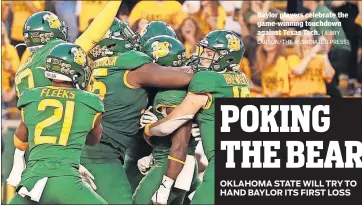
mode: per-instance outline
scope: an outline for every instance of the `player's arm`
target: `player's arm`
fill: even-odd
[[[17,187],[19,184],[21,180],[21,175],[24,170],[26,167],[24,156],[25,152],[28,148],[29,147],[28,138],[28,130],[23,120],[22,120],[20,124],[18,126],[15,132],[14,137],[14,145],[16,149],[15,148],[13,163],[11,171],[7,180],[7,184]],[[22,117],[23,119],[23,115],[22,113]]]
[[[168,167],[166,172],[165,175],[170,178],[174,180],[176,180],[177,177],[180,173],[183,168],[186,158],[188,145],[190,138],[191,135],[192,121],[188,121],[187,123],[183,125],[175,131],[172,135],[172,145],[170,149],[168,161]],[[167,108],[167,113],[171,113],[171,111],[175,108],[169,108],[168,110]]]
[[[128,83],[137,88],[138,87],[147,86],[151,87],[172,88],[182,88],[188,86],[193,76],[193,73],[190,67],[179,68],[175,67],[167,67],[161,66],[155,63],[150,63],[144,65],[140,67],[135,70],[129,72],[126,78]]]
[[[22,120],[21,122],[17,128],[15,133],[14,136],[14,144],[17,149],[24,151],[29,147],[28,138],[28,129],[24,122]]]
[[[182,103],[178,106],[167,116],[163,119],[151,124],[146,125],[144,133],[147,136],[165,136],[173,132],[181,126],[193,118],[196,113],[208,103],[209,99],[208,94],[200,94],[188,93]]]
[[[86,140],[86,144],[90,146],[93,146],[99,143],[101,139],[101,136],[103,129],[101,124],[102,120],[102,114],[100,113],[97,114],[99,115],[96,115],[93,125],[93,129],[88,133]]]
[[[122,0],[117,0],[119,1],[109,1],[109,2],[101,12],[97,15],[93,21],[80,37],[76,39],[75,44],[79,45],[87,54],[103,37],[112,24],[120,6],[122,2]]]

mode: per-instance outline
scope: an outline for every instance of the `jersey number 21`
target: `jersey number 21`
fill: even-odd
[[[39,103],[38,107],[38,111],[44,111],[47,107],[51,107],[55,108],[53,115],[38,123],[35,128],[34,137],[34,144],[56,144],[58,138],[58,144],[61,145],[66,146],[69,136],[73,121],[75,102],[73,101],[67,101],[65,107],[64,117],[61,132],[59,137],[53,136],[43,136],[42,133],[43,129],[52,125],[60,121],[63,117],[63,112],[64,108],[62,103],[58,100],[54,99],[44,99]]]

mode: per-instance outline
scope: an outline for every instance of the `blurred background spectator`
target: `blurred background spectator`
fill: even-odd
[[[54,1],[54,5],[56,13],[59,17],[61,19],[66,22],[66,24],[68,27],[68,33],[70,42],[74,42],[78,36],[79,35],[78,24],[78,22],[77,1],[71,0],[67,1]],[[92,10],[89,10],[88,13],[92,13]]]
[[[142,28],[148,24],[150,22],[147,19],[141,18],[137,20],[136,20],[131,27],[131,29],[135,32],[136,32],[140,33]]]
[[[354,0],[342,1],[305,1],[301,0],[291,1],[187,1],[180,0],[176,1],[136,1],[124,0],[117,16],[131,25],[133,30],[140,31],[144,25],[153,20],[161,20],[170,24],[177,32],[178,37],[185,45],[188,58],[197,51],[197,42],[209,32],[216,29],[225,29],[232,30],[243,38],[246,49],[245,56],[240,63],[240,70],[244,71],[252,80],[253,84],[263,87],[257,71],[265,71],[256,68],[257,62],[256,51],[262,51],[259,47],[262,35],[257,35],[257,31],[281,30],[285,27],[264,27],[258,28],[257,23],[262,22],[277,22],[281,20],[293,20],[293,18],[280,18],[280,14],[266,19],[257,15],[270,13],[279,14],[286,12],[293,13],[297,12],[304,14],[308,12],[333,13],[343,12],[348,14],[348,18],[312,18],[307,20],[311,22],[322,21],[341,22],[342,26],[301,28],[297,27],[287,27],[287,31],[297,31],[303,29],[316,30],[324,34],[329,31],[339,31],[334,35],[325,35],[326,40],[348,40],[349,44],[337,43],[331,41],[331,45],[327,48],[330,63],[335,71],[334,80],[334,89],[326,88],[329,96],[339,96],[340,91],[346,96],[361,96],[362,69],[360,67],[362,22],[361,1]],[[54,12],[64,20],[69,28],[70,40],[74,41],[102,9],[106,3],[102,1],[46,1],[2,1],[2,20],[7,30],[9,39],[6,43],[7,52],[2,54],[17,59],[16,55],[8,54],[14,51],[14,46],[23,43],[22,27],[26,20],[32,13],[46,9]],[[283,43],[288,55],[297,55],[301,62],[305,57],[297,52],[297,47],[303,47],[303,45],[297,45],[293,43],[297,35],[287,35],[283,32],[276,38],[282,40],[291,40],[292,43]],[[16,50],[21,65],[32,53],[19,45]],[[339,89],[335,86],[339,80]],[[8,73],[4,73],[7,79]],[[293,21],[302,20],[297,18]],[[315,36],[314,40],[320,38]],[[13,71],[17,70],[15,65]]]
[[[196,21],[192,18],[189,17],[184,20],[181,24],[179,28],[176,33],[180,40],[185,45],[186,53],[187,58],[189,58],[192,54],[196,52],[197,43],[202,39],[204,35]]]
[[[200,3],[200,7],[199,11],[195,13],[194,17],[195,19],[199,24],[201,31],[205,34],[206,34],[213,30],[218,29],[223,29],[225,25],[226,17],[226,13],[224,9],[220,4],[218,1],[213,1],[201,0]]]
[[[107,3],[107,1],[80,1],[79,6],[80,6],[79,23],[79,32],[82,33],[88,27],[89,23],[90,20],[94,19],[99,12],[104,8]]]
[[[164,21],[169,24],[176,30],[182,22],[188,15],[183,11],[182,5],[177,1],[172,1],[174,0],[168,1],[160,0],[158,1],[141,1],[135,5],[130,14],[129,19],[129,24],[131,25],[135,23],[138,19],[143,18],[149,21],[158,20]]]
[[[326,97],[327,92],[326,89],[326,83],[330,83],[334,75],[334,69],[331,64],[328,57],[327,52],[327,44],[313,44],[313,37],[310,33],[298,36],[296,38],[297,41],[304,41],[304,44],[295,44],[295,48],[296,54],[288,56],[289,72],[290,81],[289,82],[290,86],[289,97]]]
[[[24,40],[22,30],[23,32],[23,26],[28,17],[30,16],[34,13],[40,11],[44,9],[44,2],[42,1],[6,1],[5,4],[11,8],[12,14],[11,32],[10,34],[11,44],[15,46],[19,44],[23,44]],[[26,48],[25,46],[18,46],[17,49],[18,55],[21,56],[24,52]],[[11,13],[8,11],[3,15],[9,15]],[[9,16],[4,16],[3,19],[7,19],[8,17]],[[7,10],[7,6],[6,9],[4,10]]]
[[[262,92],[261,96],[270,97],[287,97],[289,93],[289,71],[287,60],[287,53],[283,44],[273,43],[271,42],[277,42],[281,37],[274,35],[268,35],[266,36],[262,36],[260,40],[261,42],[257,50],[256,56],[255,67],[259,76],[261,80],[261,88],[255,85],[251,85],[251,89],[257,92]]]

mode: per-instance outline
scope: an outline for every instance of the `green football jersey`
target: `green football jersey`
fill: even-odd
[[[83,146],[84,147],[87,135],[92,128],[98,114],[104,112],[104,108],[103,103],[97,95],[74,88],[69,88],[48,86],[25,90],[18,102],[18,108],[22,110],[22,117],[24,122],[28,129],[28,138],[30,155],[28,161],[28,166],[26,174],[31,175],[57,176],[66,175],[77,175],[77,168],[80,162],[80,157]]]
[[[159,120],[164,118],[166,115],[166,111],[163,111],[168,107],[177,107],[184,99],[187,93],[185,90],[160,90],[156,95],[154,101],[153,108],[153,112]],[[171,135],[163,137],[156,137],[158,136],[151,137],[150,141],[153,147],[153,152],[152,150],[153,157],[157,160],[163,160],[169,153],[172,143],[171,139]],[[193,137],[191,137],[189,142],[188,151],[188,155],[194,155],[197,143]]]
[[[188,91],[192,93],[199,94],[206,94],[210,97],[207,103],[196,115],[196,119],[200,129],[203,146],[206,157],[209,159],[214,156],[214,137],[215,139],[214,126],[215,122],[214,120],[215,114],[215,110],[214,106],[215,98],[241,98],[250,96],[249,86],[249,82],[246,76],[242,73],[237,72],[233,72],[219,73],[211,71],[202,71],[195,74],[189,86]]]
[[[47,44],[40,48],[28,58],[24,64],[20,65],[15,76],[15,82],[16,86],[17,96],[20,97],[22,93],[25,89],[30,89],[39,87],[43,87],[51,85],[51,80],[45,77],[44,73],[46,65],[46,57],[50,50],[56,46],[61,43],[65,43],[65,41],[59,39],[48,42]]]
[[[117,159],[121,154],[123,149],[121,147],[128,146],[136,135],[139,129],[139,123],[142,112],[146,108],[148,101],[148,92],[143,88],[136,88],[129,84],[126,79],[128,72],[136,69],[145,64],[151,63],[152,59],[143,53],[135,51],[131,51],[110,57],[104,57],[94,62],[92,75],[95,80],[91,86],[91,91],[100,96],[104,103],[105,111],[102,121],[103,129],[102,138],[101,142],[96,147],[90,147],[86,146],[82,154],[82,162],[90,162],[103,161],[107,159]]]

